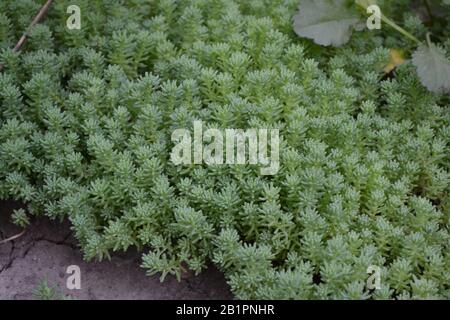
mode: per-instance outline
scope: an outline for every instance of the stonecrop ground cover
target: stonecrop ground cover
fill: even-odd
[[[11,217],[18,225],[27,226],[30,216],[69,220],[86,259],[106,258],[114,252],[136,247],[143,252],[142,267],[152,274],[180,276],[187,268],[198,273],[211,263],[223,271],[237,299],[450,299],[450,152],[450,123],[449,94],[429,92],[421,83],[415,68],[409,60],[386,74],[392,48],[410,49],[412,44],[386,26],[379,30],[355,33],[347,45],[337,48],[319,46],[295,34],[292,21],[300,0],[129,0],[125,1],[89,0],[55,1],[43,20],[31,29],[20,53],[11,50],[45,1],[29,0],[1,0],[0,5],[0,123],[0,198],[24,201],[28,211],[18,210]],[[252,128],[279,129],[280,139],[280,170],[274,175],[260,175],[260,165],[174,165],[170,160],[172,131],[181,128],[192,128],[194,121],[201,121],[206,128]],[[384,1],[383,9],[415,34],[424,35],[429,29],[410,8],[411,1]],[[67,30],[67,6],[75,4],[81,8],[81,30]],[[380,266],[380,289],[366,288],[368,266]],[[431,30],[435,39],[449,53],[448,24]]]

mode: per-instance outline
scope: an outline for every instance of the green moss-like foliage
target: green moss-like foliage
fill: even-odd
[[[21,0],[0,1],[0,63],[5,64],[0,76],[0,196],[26,202],[31,215],[70,220],[86,259],[109,257],[110,252],[136,247],[143,251],[143,266],[151,274],[180,276],[185,268],[200,272],[210,261],[223,270],[237,298],[284,299],[403,299],[450,298],[450,241],[449,154],[450,127],[449,98],[428,92],[419,82],[412,64],[406,63],[389,76],[383,74],[389,47],[406,45],[387,30],[371,34],[367,32],[355,35],[350,45],[340,49],[323,49],[295,36],[291,19],[297,7],[297,0],[258,0],[56,1],[41,24],[30,31],[29,40],[19,55],[10,49],[40,7],[43,1]],[[278,128],[282,137],[280,171],[275,176],[260,176],[258,166],[175,166],[170,162],[171,134],[175,128],[191,128],[195,119],[212,128]],[[81,6],[82,30],[66,30],[67,5]],[[381,290],[370,291],[365,287],[368,265],[381,266]],[[417,29],[426,28],[417,21],[413,21]],[[407,5],[407,1],[398,1],[398,6]],[[29,220],[21,212],[20,221]]]

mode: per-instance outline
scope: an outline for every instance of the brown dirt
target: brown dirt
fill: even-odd
[[[78,299],[87,299],[91,300],[104,299],[134,299],[138,300],[155,299],[232,299],[229,288],[220,272],[212,266],[197,276],[186,274],[179,283],[173,276],[168,276],[162,284],[158,275],[150,277],[145,275],[145,270],[139,267],[141,253],[130,251],[124,254],[114,255],[110,261],[96,262],[83,262],[82,255],[76,245],[67,222],[61,223],[42,218],[32,222],[23,236],[6,244],[0,244],[0,299],[33,299],[33,291],[42,280],[46,279],[50,285],[58,285],[62,292]],[[15,208],[21,207],[18,203],[2,201],[0,205],[0,240],[19,233],[21,229],[9,223],[10,212]],[[81,270],[81,290],[70,290],[66,288],[66,282],[68,275],[66,271],[69,265],[78,265]]]

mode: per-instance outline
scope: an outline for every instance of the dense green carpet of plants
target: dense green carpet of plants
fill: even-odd
[[[103,258],[114,252],[136,247],[143,251],[143,266],[150,273],[179,275],[187,268],[199,273],[210,261],[223,270],[237,298],[352,299],[379,298],[417,299],[450,297],[450,274],[449,233],[450,219],[449,166],[450,128],[449,97],[432,93],[422,86],[412,65],[408,61],[387,76],[382,70],[389,60],[389,48],[407,48],[408,42],[387,29],[356,34],[344,48],[324,48],[296,36],[291,22],[298,0],[198,0],[56,1],[41,24],[32,29],[27,43],[19,55],[11,50],[44,1],[6,0],[0,1],[0,63],[5,64],[0,76],[0,196],[4,199],[12,198],[28,203],[28,212],[18,211],[12,216],[16,223],[26,225],[29,215],[70,220],[86,259]],[[280,171],[274,176],[260,176],[258,166],[174,166],[170,160],[172,130],[192,127],[194,120],[203,120],[204,126],[223,128],[278,128],[282,137]],[[426,27],[407,9],[410,1],[397,1],[388,8],[411,29],[425,34]],[[66,7],[72,3],[81,6],[82,30],[68,30]],[[370,292],[365,288],[368,265],[381,266],[381,289]]]

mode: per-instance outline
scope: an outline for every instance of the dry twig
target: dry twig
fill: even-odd
[[[48,10],[53,1],[54,0],[47,0],[47,2],[43,5],[38,13],[35,17],[30,25],[27,29],[23,34],[13,49],[13,52],[18,52],[26,41],[29,30],[34,26],[39,23]],[[0,64],[0,72],[3,68],[3,65]]]
[[[0,241],[0,245],[7,243],[16,239],[17,239],[25,234],[26,230],[25,228],[22,232],[11,237]]]

